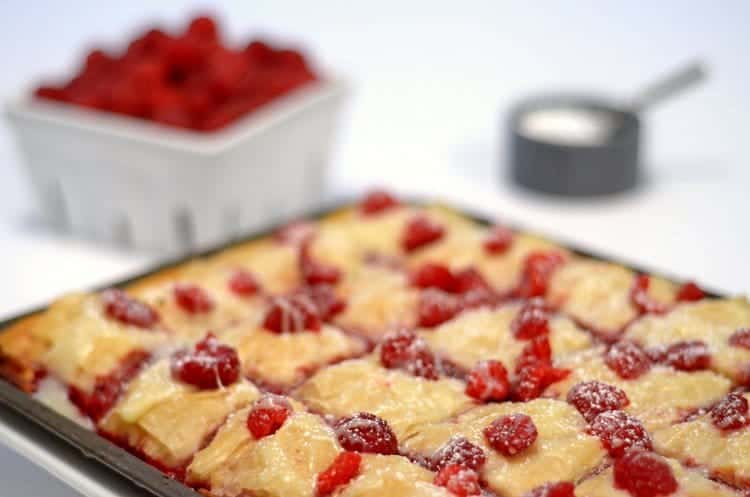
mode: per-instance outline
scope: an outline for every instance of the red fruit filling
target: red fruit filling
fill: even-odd
[[[630,300],[633,306],[642,314],[652,313],[656,314],[660,314],[664,313],[668,310],[668,306],[655,300],[649,295],[650,279],[648,275],[641,274],[636,276],[630,291]]]
[[[707,346],[703,341],[686,341],[672,344],[665,349],[662,354],[662,361],[678,370],[687,371],[705,370],[709,368],[711,363],[711,355]]]
[[[649,371],[651,367],[651,360],[648,355],[641,347],[634,343],[629,341],[620,341],[610,347],[605,354],[604,359],[605,364],[621,378],[626,379],[636,379]]]
[[[409,220],[403,231],[401,239],[401,245],[404,251],[411,252],[419,248],[434,242],[442,238],[445,232],[444,228],[439,224],[423,216],[417,216]]]
[[[561,253],[552,251],[553,252],[534,252],[528,255],[525,259],[520,281],[516,293],[518,297],[525,298],[541,297],[545,295],[549,280],[555,270],[565,261],[565,257]]]
[[[255,277],[249,272],[245,270],[239,269],[231,274],[228,284],[229,289],[235,294],[242,297],[251,296],[257,294],[260,289],[260,285]]]
[[[719,429],[725,431],[737,430],[750,425],[750,418],[748,402],[746,398],[739,393],[731,392],[715,405],[710,412],[710,416],[713,424]]]
[[[310,238],[301,244],[299,256],[300,271],[304,280],[308,285],[329,284],[334,284],[338,282],[341,276],[340,270],[333,266],[314,260],[310,253],[309,244]]]
[[[477,471],[483,466],[486,461],[486,456],[482,448],[472,443],[462,436],[454,436],[447,442],[437,450],[430,460],[430,466],[433,471],[439,471],[450,465],[457,465],[461,467]]]
[[[230,385],[236,382],[240,376],[240,362],[236,350],[228,345],[220,343],[212,333],[208,333],[204,339],[197,343],[192,351],[179,351],[172,355],[171,362],[171,370],[173,377],[180,381],[194,386],[200,389],[214,389]]]
[[[316,486],[317,497],[324,497],[333,493],[335,489],[348,483],[358,475],[360,469],[361,459],[361,455],[356,452],[341,452],[326,470],[318,474]]]
[[[325,284],[319,284],[317,285],[303,287],[300,291],[300,293],[309,297],[312,301],[317,309],[318,315],[322,321],[329,321],[338,314],[342,312],[346,307],[346,302],[337,296],[332,286]]]
[[[437,361],[434,355],[429,349],[425,341],[410,331],[401,331],[394,334],[388,335],[381,344],[380,355],[381,364],[387,369],[401,369],[415,376],[431,380],[437,380],[439,374]]]
[[[436,288],[446,292],[457,293],[457,279],[449,268],[444,265],[436,263],[425,263],[411,275],[411,284],[419,288]]]
[[[533,299],[523,304],[511,323],[511,329],[515,337],[522,340],[528,340],[543,335],[549,334],[548,315],[547,310],[543,302],[537,299]]]
[[[315,234],[316,228],[312,223],[305,221],[294,221],[278,229],[274,234],[274,239],[279,243],[291,245],[300,246],[309,241]]]
[[[272,394],[265,394],[254,402],[249,413],[246,422],[246,426],[255,439],[260,439],[273,434],[280,429],[291,414],[293,410],[288,400],[283,397]]]
[[[479,361],[468,375],[467,379],[466,394],[471,397],[483,401],[500,401],[504,400],[509,396],[510,390],[510,382],[508,378],[508,373],[502,362],[494,360]]]
[[[105,312],[108,316],[125,324],[134,326],[145,329],[154,326],[159,320],[159,315],[155,310],[146,304],[130,297],[124,291],[117,289],[109,289],[102,292],[101,296]]]
[[[532,419],[528,415],[517,413],[498,418],[483,430],[484,435],[487,442],[493,449],[508,457],[517,455],[531,446],[537,438],[538,434],[536,427]]]
[[[311,331],[319,331],[321,328],[321,320],[317,306],[310,296],[302,294],[294,294],[289,296],[274,297],[271,301],[271,305],[265,316],[263,323],[264,328],[275,333],[292,333],[306,330]]]
[[[703,299],[705,295],[703,291],[698,285],[691,281],[686,283],[681,286],[676,296],[677,301],[686,302],[697,301]]]
[[[148,359],[150,354],[140,349],[129,353],[121,362],[117,369],[108,375],[97,376],[92,392],[85,392],[73,386],[69,387],[68,398],[83,413],[96,422],[108,412],[118,399],[125,385],[136,376]]]
[[[362,412],[349,417],[343,418],[335,424],[334,429],[339,443],[345,450],[358,452],[390,455],[398,453],[398,441],[395,434],[386,421],[372,414]]]
[[[678,488],[678,484],[668,463],[661,457],[652,452],[637,449],[628,451],[621,457],[615,460],[613,470],[615,487],[626,491],[634,497],[658,497],[672,495]]]
[[[448,465],[441,470],[434,478],[434,484],[445,488],[452,494],[458,497],[465,497],[481,495],[481,488],[479,482],[479,477],[476,471],[457,465]]]
[[[621,457],[629,449],[634,447],[647,450],[652,450],[652,441],[650,435],[640,421],[623,411],[616,410],[601,413],[592,421],[589,429],[590,433],[600,438],[603,445],[612,457]]]
[[[592,422],[599,414],[609,411],[620,410],[629,405],[629,400],[625,392],[617,387],[597,381],[589,381],[576,384],[567,394],[567,402],[574,406],[588,422]]]
[[[733,346],[748,349],[750,349],[750,328],[737,329],[730,337],[729,340],[729,344]]]
[[[514,234],[511,230],[503,226],[495,225],[483,242],[483,249],[489,254],[501,254],[506,252],[510,247],[513,241]]]
[[[464,307],[472,307],[470,300],[476,299],[476,295],[471,295],[480,293],[484,294],[489,298],[493,297],[495,293],[491,286],[475,268],[469,267],[454,274],[455,283],[454,292],[463,295]]]
[[[521,401],[528,401],[538,398],[548,386],[567,377],[571,371],[566,369],[556,368],[551,363],[551,348],[548,337],[543,335],[530,340],[524,348],[516,365],[516,377],[513,383],[511,395],[514,400]]]
[[[575,497],[574,491],[576,486],[572,482],[563,481],[559,482],[550,482],[535,488],[522,497]]]
[[[198,314],[211,312],[214,306],[214,303],[210,296],[200,287],[189,284],[179,283],[174,286],[173,292],[175,300],[178,306],[184,311],[190,314]]]
[[[394,196],[387,192],[382,190],[376,190],[367,194],[360,204],[359,208],[361,213],[366,216],[377,214],[400,205],[399,201]]]
[[[462,309],[460,299],[455,295],[434,289],[428,289],[420,293],[418,304],[418,326],[429,328],[437,326],[455,317]]]

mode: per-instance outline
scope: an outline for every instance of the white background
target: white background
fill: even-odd
[[[357,90],[343,120],[329,181],[331,194],[354,192],[374,183],[460,200],[502,217],[584,245],[675,274],[693,277],[709,287],[734,293],[750,290],[749,246],[750,135],[747,120],[750,115],[750,47],[747,36],[750,3],[743,1],[659,1],[442,2],[430,1],[325,2],[243,1],[217,6],[232,39],[244,39],[249,34],[269,34],[307,46],[321,63],[350,78]],[[605,198],[573,201],[526,193],[505,182],[503,124],[506,109],[523,96],[546,90],[586,90],[623,97],[661,73],[697,55],[706,59],[713,70],[708,84],[648,113],[647,177],[637,191]],[[120,277],[155,261],[158,255],[125,253],[53,234],[39,220],[6,127],[0,127],[0,318],[45,301],[63,291]],[[6,0],[0,4],[0,96],[10,96],[41,75],[54,75],[69,70],[92,40],[115,46],[149,20],[176,26],[201,7],[178,1],[142,2]],[[68,496],[77,494],[5,449],[0,449],[0,495]]]

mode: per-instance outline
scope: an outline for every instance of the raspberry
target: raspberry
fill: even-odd
[[[665,313],[668,309],[666,305],[653,299],[648,292],[650,285],[650,276],[641,274],[636,276],[630,291],[630,300],[633,306],[642,314],[650,313],[659,314]]]
[[[744,328],[736,330],[730,337],[729,340],[729,344],[733,346],[748,349],[750,349],[750,328]]]
[[[218,29],[215,20],[208,16],[200,16],[193,19],[188,26],[187,33],[202,39],[213,41],[218,38]]]
[[[705,295],[702,289],[693,282],[687,282],[681,286],[676,296],[677,301],[686,302],[697,301],[703,299]]]
[[[520,401],[528,401],[539,397],[548,386],[567,377],[571,371],[566,369],[556,368],[551,364],[551,348],[548,337],[543,335],[530,340],[524,348],[518,360],[515,371],[516,377],[512,390],[512,399]]]
[[[317,497],[324,497],[333,493],[336,488],[346,484],[356,477],[359,472],[361,461],[361,455],[356,452],[347,452],[341,452],[326,470],[318,474],[316,486]]]
[[[650,435],[640,421],[623,411],[616,410],[601,413],[591,422],[590,433],[600,438],[604,446],[612,457],[621,457],[628,449],[635,447],[647,450],[652,450],[652,443]]]
[[[547,335],[549,331],[547,311],[542,300],[534,299],[523,304],[511,323],[511,329],[515,337],[522,340],[528,340],[543,335]]]
[[[474,470],[465,468],[459,465],[448,465],[441,470],[435,477],[434,484],[440,486],[445,487],[449,492],[458,497],[465,497],[481,495],[481,491],[478,474]]]
[[[461,310],[461,301],[454,295],[435,289],[428,289],[420,293],[418,305],[418,326],[429,328],[437,326],[455,317]]]
[[[457,290],[457,281],[450,269],[444,265],[435,263],[425,263],[411,275],[411,284],[419,288],[436,288],[446,292],[455,293]]]
[[[182,310],[190,314],[198,314],[211,312],[214,306],[214,302],[204,290],[198,286],[181,283],[175,285],[173,290],[176,303]]]
[[[315,235],[316,229],[312,223],[305,221],[293,221],[275,231],[273,236],[276,241],[283,244],[294,245],[301,245]]]
[[[482,448],[470,442],[465,438],[461,436],[454,436],[438,449],[432,457],[430,461],[430,466],[433,471],[439,471],[450,465],[457,465],[461,467],[477,471],[483,466],[486,461],[486,456]]]
[[[101,297],[104,307],[105,312],[108,316],[125,324],[134,326],[145,329],[151,327],[157,323],[160,319],[158,313],[152,308],[146,304],[130,297],[124,291],[117,289],[109,289],[102,292]]]
[[[483,401],[500,401],[504,400],[508,397],[510,390],[510,384],[507,371],[501,362],[494,360],[487,360],[478,362],[469,374],[467,379],[466,394],[471,397]]]
[[[377,214],[400,205],[398,200],[394,196],[387,192],[382,190],[376,190],[367,194],[360,204],[359,208],[361,213],[366,216]]]
[[[192,351],[180,351],[174,354],[171,359],[171,371],[173,376],[180,381],[194,386],[200,389],[214,389],[232,384],[238,380],[240,375],[240,361],[235,349],[227,345],[220,343],[212,333],[208,333],[204,339],[197,343]]]
[[[547,290],[548,282],[552,274],[565,260],[564,256],[560,252],[550,251],[548,252],[533,252],[526,256],[519,285],[516,291],[517,295],[522,298],[543,297]]]
[[[331,285],[323,284],[303,287],[298,293],[305,295],[311,299],[317,309],[317,313],[322,321],[329,321],[335,316],[341,312],[346,308],[346,301],[338,297]]]
[[[710,368],[711,356],[707,346],[704,342],[695,340],[696,341],[687,341],[674,343],[667,347],[663,355],[663,361],[676,369],[684,371],[689,371],[704,370]]]
[[[338,441],[345,450],[358,452],[390,455],[398,453],[398,439],[386,421],[370,413],[361,412],[340,420],[335,424],[334,428]]]
[[[246,422],[246,426],[255,439],[260,439],[273,434],[284,425],[285,421],[292,414],[292,408],[289,402],[283,397],[272,394],[265,394],[254,402],[248,415]]]
[[[564,481],[559,482],[550,482],[535,488],[522,497],[575,497],[574,492],[575,486],[572,482]]]
[[[380,356],[381,364],[387,369],[402,369],[416,376],[432,380],[438,379],[438,371],[436,359],[423,340],[410,331],[402,331],[388,335],[381,344]]]
[[[542,335],[529,340],[522,350],[517,363],[516,372],[518,373],[524,366],[538,362],[549,364],[551,364],[552,353],[550,341],[548,336]]]
[[[264,328],[275,333],[292,333],[306,330],[311,331],[319,331],[321,327],[321,322],[317,306],[309,296],[300,294],[294,294],[286,297],[282,296],[272,298],[270,307],[265,316],[263,323]]]
[[[35,97],[40,98],[59,101],[65,101],[67,97],[65,90],[61,88],[53,86],[41,86],[36,89],[34,93]]]
[[[609,348],[604,357],[604,361],[608,367],[624,379],[636,379],[649,371],[651,366],[651,360],[648,355],[641,347],[634,343],[629,341],[620,341]]]
[[[424,216],[417,216],[410,219],[404,229],[401,240],[402,249],[407,252],[411,252],[425,245],[435,242],[443,237],[445,230],[442,226]]]
[[[567,394],[567,402],[574,406],[588,422],[592,422],[598,415],[604,412],[616,410],[620,410],[630,404],[626,394],[620,388],[597,381],[589,381],[576,384]]]
[[[309,251],[309,243],[312,239],[308,238],[302,242],[300,247],[299,258],[300,271],[305,281],[308,285],[326,284],[334,284],[338,282],[341,276],[339,269],[333,266],[314,260]]]
[[[512,243],[514,235],[512,231],[503,226],[495,225],[483,242],[483,249],[489,254],[501,254],[506,252],[510,247]]]
[[[615,460],[613,470],[615,487],[627,491],[634,497],[653,497],[670,495],[678,489],[678,483],[674,477],[671,468],[663,458],[649,451],[634,449],[626,452],[622,457]]]
[[[509,457],[516,455],[530,447],[534,443],[537,438],[538,434],[536,427],[532,419],[528,415],[517,413],[498,418],[483,430],[484,435],[486,440],[491,447],[502,454]]]
[[[228,286],[231,291],[237,295],[242,296],[242,297],[255,295],[260,290],[260,285],[255,277],[249,272],[238,268],[231,276],[228,282]]]
[[[742,428],[750,424],[750,419],[748,402],[744,396],[738,393],[730,393],[715,405],[710,412],[710,416],[713,423],[719,430],[729,431]]]
[[[465,299],[470,294],[476,292],[482,292],[490,296],[494,296],[494,291],[481,274],[474,267],[468,267],[454,274],[455,283],[454,290],[457,293],[464,295]]]

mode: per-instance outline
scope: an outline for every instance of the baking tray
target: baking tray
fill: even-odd
[[[29,426],[39,432],[53,434],[84,457],[108,468],[121,475],[133,485],[141,488],[158,497],[202,497],[199,493],[179,482],[170,478],[129,452],[56,412],[15,387],[4,379],[0,379],[0,402],[30,422]],[[157,272],[183,264],[194,258],[211,256],[223,250],[270,235],[285,222],[280,222],[251,234],[203,251],[197,252],[161,263],[141,273],[125,279],[96,287],[94,291],[112,287],[124,286]],[[639,265],[623,261],[619,258],[606,257],[568,243],[557,244],[579,255],[620,264],[638,272],[661,276],[678,283],[683,279],[661,272],[648,270]],[[499,220],[452,203],[449,208],[482,225],[489,225]],[[337,202],[295,218],[317,219],[353,204],[351,200]],[[5,329],[13,323],[47,309],[41,307],[10,318],[0,322],[0,329]],[[716,298],[722,297],[721,292],[709,291],[704,289],[706,296]],[[423,205],[436,203],[411,199],[408,204]],[[524,231],[519,226],[501,221],[513,230]],[[554,242],[554,236],[545,238]],[[543,233],[533,232],[545,237]]]

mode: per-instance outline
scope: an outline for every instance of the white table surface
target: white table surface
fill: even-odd
[[[750,188],[750,135],[749,126],[750,50],[746,30],[750,3],[743,1],[604,2],[575,0],[550,2],[400,2],[393,0],[373,2],[248,2],[239,0],[220,7],[231,35],[270,33],[307,44],[322,62],[353,79],[357,91],[343,121],[329,182],[331,195],[360,191],[370,184],[389,185],[401,191],[423,193],[458,201],[561,238],[675,274],[693,277],[707,286],[735,294],[750,291],[748,195]],[[708,60],[713,70],[708,84],[648,113],[647,178],[637,191],[605,198],[571,201],[523,192],[504,180],[503,113],[521,96],[545,90],[590,90],[620,97],[675,65],[698,55]],[[0,126],[0,318],[41,303],[65,291],[116,279],[155,262],[159,254],[120,252],[50,232],[34,212],[33,202],[6,127]],[[183,20],[191,2],[169,1],[152,2],[38,1],[7,0],[0,4],[0,96],[10,96],[36,76],[66,71],[91,39],[115,44],[127,32],[154,18],[171,25]],[[0,495],[66,496],[79,494],[0,446]]]

